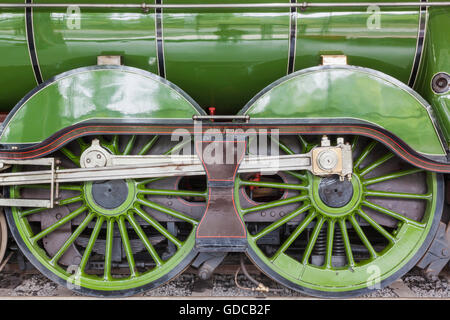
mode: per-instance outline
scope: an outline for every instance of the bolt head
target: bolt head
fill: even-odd
[[[338,161],[338,157],[336,153],[334,151],[330,150],[325,150],[321,152],[320,152],[317,158],[317,162],[319,166],[322,170],[332,170],[337,165]]]

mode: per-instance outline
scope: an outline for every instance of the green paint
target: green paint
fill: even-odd
[[[58,131],[67,127],[87,120],[168,119],[192,119],[192,115],[198,113],[193,104],[175,89],[153,77],[143,75],[130,68],[125,69],[120,67],[114,68],[110,67],[107,69],[89,70],[79,69],[78,71],[57,80],[38,92],[26,101],[7,124],[0,139],[0,143],[33,143],[42,141]]]
[[[247,9],[203,10],[164,10],[163,20],[164,48],[167,79],[180,86],[200,104],[203,108],[216,107],[217,114],[235,114],[260,90],[277,79],[287,74],[287,67],[289,51],[289,9]],[[186,3],[186,0],[165,0],[164,4]],[[195,0],[191,3],[217,3],[217,0]],[[251,0],[247,3],[269,3],[274,1],[268,0]],[[242,3],[242,0],[230,0],[226,3]]]
[[[163,9],[162,28],[166,78],[181,87],[205,109],[212,106],[217,108],[217,114],[234,114],[260,90],[288,73],[288,59],[290,54],[291,8],[271,9]],[[122,55],[124,65],[138,68],[158,74],[158,66],[155,21],[155,9],[145,13],[138,9],[95,9],[35,8],[33,12],[33,25],[35,29],[36,50],[44,81],[58,74],[79,67],[95,65],[98,55]],[[374,25],[376,12],[363,8],[309,8],[297,13],[297,43],[295,49],[295,71],[320,64],[320,54],[340,53],[348,56],[350,64],[373,68],[393,76],[404,82],[408,80],[415,52],[418,29],[418,8],[380,8],[380,25]],[[4,80],[7,97],[4,101],[3,110],[10,110],[35,84],[25,39],[23,10],[16,10],[18,17],[12,20],[4,18],[0,30],[0,53],[7,58],[0,61],[0,69],[10,76]],[[229,0],[225,3],[272,3],[272,0]],[[34,3],[72,3],[65,0],[34,0]],[[217,0],[193,0],[189,3],[217,3]],[[165,0],[164,4],[186,3],[186,0]],[[0,14],[7,14],[12,11],[0,9]],[[99,0],[94,3],[111,3],[107,0]],[[82,0],[77,3],[93,3],[89,0]],[[111,1],[124,4],[130,1]]]
[[[31,64],[28,49],[25,25],[25,14],[24,10],[16,9],[0,9],[0,80],[0,111],[5,112],[11,110],[16,103],[29,91],[37,85]],[[14,1],[7,1],[13,3],[22,3],[24,1],[16,0]]]
[[[323,119],[350,118],[362,120],[383,128],[393,133],[404,141],[415,150],[424,154],[445,155],[441,142],[425,106],[424,101],[407,91],[404,86],[394,79],[382,74],[367,69],[345,66],[335,66],[331,67],[315,68],[302,71],[287,78],[265,93],[253,102],[245,113],[253,119],[292,119],[297,118],[304,119],[308,118]]]
[[[63,72],[73,69],[97,64],[97,56],[106,55],[122,55],[124,65],[135,67],[158,74],[157,67],[155,31],[155,15],[151,13],[146,14],[139,10],[104,10],[83,8],[79,9],[72,7],[72,9],[61,8],[41,9],[33,9],[33,23],[35,31],[36,50],[40,64],[43,78],[46,80]],[[33,3],[63,3],[67,1],[53,0],[34,0]],[[95,3],[112,3],[108,0],[96,0]],[[88,0],[83,0],[76,3],[93,3]]]
[[[309,8],[303,12],[299,10],[297,22],[298,27],[295,70],[301,70],[318,64],[322,61],[320,55],[327,54],[343,54],[347,56],[347,61],[349,65],[361,66],[378,70],[394,77],[405,83],[408,83],[415,54],[418,28],[419,8],[391,8],[371,6],[373,7],[349,8]],[[330,2],[326,0],[319,0],[314,2]]]
[[[439,94],[434,93],[431,88],[431,82],[434,75],[439,72],[445,72],[450,75],[450,60],[449,37],[448,32],[443,32],[450,29],[450,8],[428,8],[428,24],[425,39],[425,46],[418,77],[414,88],[426,99],[431,103],[436,114],[449,147],[450,145],[450,92]]]

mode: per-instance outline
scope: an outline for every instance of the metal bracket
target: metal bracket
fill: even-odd
[[[312,164],[311,172],[316,175],[323,176],[325,175],[338,174],[342,182],[346,178],[351,181],[353,163],[352,158],[352,152],[351,145],[347,143],[344,144],[344,138],[337,138],[337,146],[331,148],[331,143],[327,136],[323,136],[321,144],[321,147],[317,147],[311,150]]]
[[[55,177],[55,158],[39,158],[41,159],[25,160],[13,160],[1,161],[3,170],[13,165],[22,165],[45,166],[50,166],[50,172],[46,172],[50,177],[50,200],[38,199],[14,199],[0,198],[0,206],[9,206],[32,207],[40,207],[53,208],[54,204],[55,192],[58,193],[57,189],[57,185]],[[23,173],[12,173],[18,175]],[[36,171],[39,172],[43,171]]]
[[[248,123],[250,119],[250,116],[246,115],[206,115],[198,116],[200,115],[195,115],[191,118],[195,121],[216,121],[220,120],[225,121],[242,121],[246,123]]]
[[[436,276],[440,273],[445,266],[450,260],[450,223],[447,225],[441,221],[434,239],[429,248],[425,254],[418,263],[417,266],[423,269],[427,275],[431,277]]]
[[[347,56],[345,55],[321,55],[321,65],[347,65]]]
[[[123,65],[122,58],[122,56],[118,55],[103,55],[101,56],[97,56],[97,65]]]
[[[200,252],[199,254],[191,265],[193,267],[198,269],[198,275],[202,280],[206,280],[210,278],[215,270],[225,258],[227,256],[227,252]]]

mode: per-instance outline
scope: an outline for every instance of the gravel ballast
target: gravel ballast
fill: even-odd
[[[194,273],[185,273],[168,283],[156,289],[142,293],[136,296],[151,297],[240,297],[246,298],[253,297],[271,297],[308,298],[307,296],[279,285],[262,275],[253,275],[255,279],[261,282],[266,286],[277,291],[263,292],[241,289],[245,288],[255,288],[254,284],[242,275],[237,278],[240,288],[236,286],[234,275],[222,274],[214,274],[212,278],[206,281],[201,281]],[[404,290],[398,290],[394,284],[390,286],[361,297],[362,298],[432,298],[441,299],[450,298],[450,287],[448,273],[431,279],[427,278],[420,269],[414,269],[401,278]],[[44,297],[77,296],[79,295],[49,280],[41,274],[27,274],[1,273],[0,278],[0,297]]]

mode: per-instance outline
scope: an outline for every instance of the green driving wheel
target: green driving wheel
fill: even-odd
[[[361,295],[386,286],[410,270],[422,256],[429,245],[439,223],[443,206],[443,180],[441,175],[417,169],[402,161],[379,143],[359,137],[352,137],[354,171],[351,181],[341,181],[334,177],[317,177],[308,172],[279,172],[277,180],[272,176],[255,178],[248,175],[240,175],[235,186],[235,196],[237,207],[246,224],[248,232],[248,257],[268,276],[290,288],[310,295],[322,297],[345,297]],[[321,138],[297,136],[278,140],[281,153],[289,154],[308,152]],[[258,198],[255,194],[265,195]]]
[[[195,231],[200,217],[187,205],[190,198],[197,198],[196,204],[205,200],[205,192],[181,189],[175,177],[165,178],[114,180],[60,184],[58,201],[54,208],[26,208],[14,207],[8,208],[8,220],[13,236],[29,260],[47,277],[80,293],[98,296],[126,296],[157,287],[179,274],[190,264],[196,253],[194,249]],[[169,154],[180,147],[166,137],[150,136],[103,136],[101,137],[81,138],[60,149],[54,156],[61,161],[61,170],[79,167],[83,152],[90,147],[94,138],[98,140],[100,146],[112,154],[125,155]],[[12,198],[49,199],[49,189],[48,185],[24,185],[11,187],[4,191]],[[13,168],[17,172],[37,169],[22,166]]]

